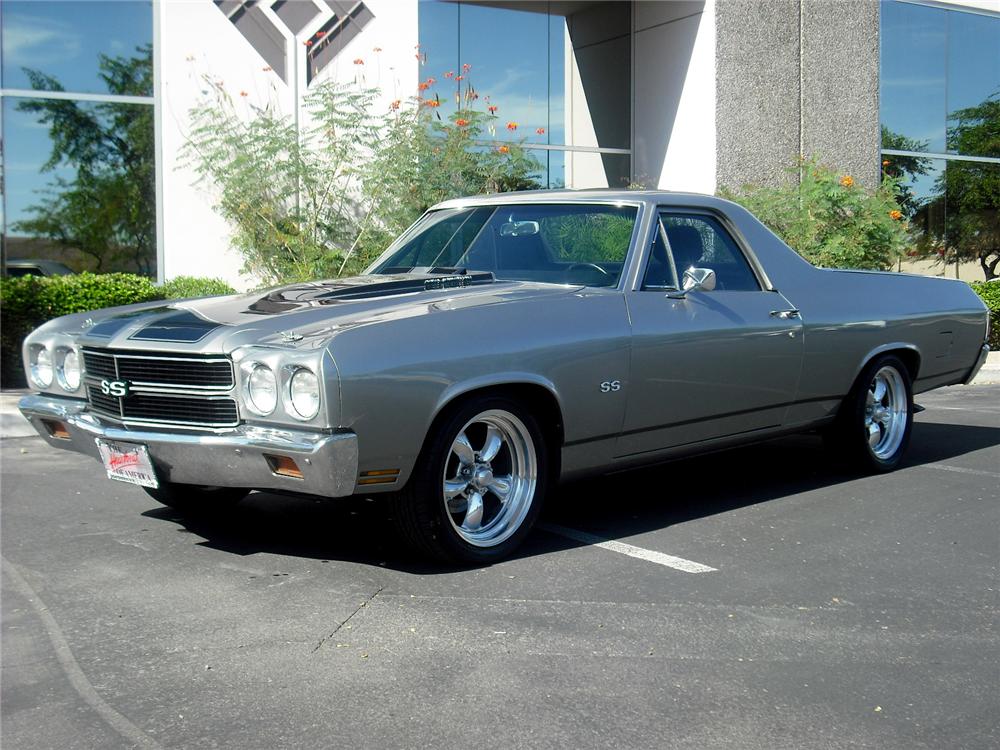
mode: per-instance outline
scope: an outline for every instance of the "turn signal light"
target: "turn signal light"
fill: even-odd
[[[55,438],[68,440],[72,437],[64,423],[57,421],[45,419],[40,420],[50,435]]]
[[[264,456],[267,461],[272,472],[276,475],[299,479],[303,479],[303,474],[294,460],[290,457],[277,455],[265,454]]]

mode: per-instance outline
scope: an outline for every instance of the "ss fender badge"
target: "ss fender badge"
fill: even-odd
[[[122,381],[116,380],[114,381],[102,380],[100,386],[102,394],[115,397],[123,397],[127,395],[129,391],[129,385],[128,381]]]
[[[602,393],[616,392],[621,390],[621,384],[619,380],[612,380],[610,381],[605,381],[600,384],[600,389]]]

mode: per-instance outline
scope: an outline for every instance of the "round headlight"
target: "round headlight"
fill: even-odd
[[[47,388],[52,384],[53,376],[52,356],[48,348],[42,347],[37,352],[35,356],[35,360],[31,367],[31,372],[32,378],[36,384],[43,388]]]
[[[248,394],[249,406],[255,411],[262,415],[267,415],[274,411],[277,401],[277,385],[275,376],[272,370],[263,364],[257,364],[251,372],[248,382]]]
[[[76,350],[67,350],[58,369],[57,374],[60,384],[67,391],[75,391],[79,388],[81,380],[81,373],[79,355]]]
[[[289,393],[292,409],[298,417],[308,420],[316,416],[319,409],[320,398],[318,377],[311,371],[304,368],[298,368],[291,377],[289,385]]]

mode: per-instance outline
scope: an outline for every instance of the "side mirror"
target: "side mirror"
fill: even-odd
[[[682,290],[686,292],[695,291],[711,291],[715,289],[716,283],[716,275],[713,269],[706,268],[699,268],[691,267],[684,272],[682,282]]]
[[[677,299],[683,299],[690,291],[711,291],[715,289],[716,285],[716,275],[713,269],[689,267],[683,274],[680,291],[670,293],[666,296]]]

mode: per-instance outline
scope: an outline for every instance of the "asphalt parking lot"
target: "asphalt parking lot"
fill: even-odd
[[[342,747],[407,748],[611,747],[706,748],[994,748],[1000,745],[1000,600],[1000,386],[980,385],[923,395],[906,466],[892,475],[857,478],[830,464],[817,437],[798,437],[563,488],[517,559],[487,568],[457,571],[431,566],[402,551],[379,502],[320,503],[256,493],[227,515],[180,516],[130,486],[108,482],[96,461],[52,450],[35,437],[2,440],[2,727],[4,748],[183,747],[262,748]]]

